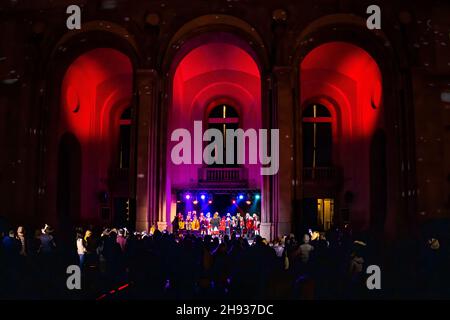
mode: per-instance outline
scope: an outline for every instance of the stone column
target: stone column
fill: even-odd
[[[274,233],[274,229],[277,219],[277,212],[274,211],[273,201],[275,197],[272,189],[274,176],[262,176],[261,205],[261,218],[260,233],[262,237],[271,240],[275,237]],[[262,109],[262,127],[265,129],[269,129],[273,128],[272,107],[273,103],[272,84],[272,74],[262,75],[262,95],[261,99],[262,103],[261,107]],[[271,137],[269,133],[267,137]]]
[[[293,187],[294,171],[294,123],[295,119],[292,78],[293,73],[291,67],[279,66],[273,67],[273,111],[274,127],[279,128],[279,148],[280,160],[278,173],[274,178],[272,190],[273,204],[274,210],[277,214],[275,236],[280,236],[287,235],[293,231],[293,227],[292,223],[294,214],[292,205],[294,197]]]
[[[137,146],[136,165],[136,229],[140,231],[147,230],[157,221],[158,203],[158,194],[157,175],[158,166],[157,149],[158,115],[157,111],[158,95],[158,76],[156,71],[152,69],[140,69],[136,71],[136,84],[138,92],[137,119],[137,131],[136,142]]]

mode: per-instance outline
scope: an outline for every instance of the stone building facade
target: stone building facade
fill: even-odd
[[[178,193],[184,190],[213,192],[259,192],[263,237],[272,238],[299,230],[305,224],[341,224],[349,222],[357,230],[371,230],[388,238],[410,233],[425,221],[450,217],[450,6],[441,1],[376,1],[381,8],[382,30],[368,30],[366,8],[374,1],[338,0],[290,1],[222,0],[170,1],[80,0],[62,1],[36,0],[32,2],[5,0],[0,6],[0,121],[2,153],[0,160],[1,215],[13,223],[49,223],[63,227],[78,223],[110,224],[121,220],[118,213],[126,205],[127,219],[140,230],[157,223],[161,229],[168,227],[177,210]],[[257,175],[258,167],[210,168],[200,165],[174,166],[170,160],[171,134],[175,128],[191,128],[194,120],[209,123],[211,109],[222,104],[236,110],[241,128],[279,129],[280,164],[278,174],[271,176]],[[81,30],[68,30],[66,8],[73,4],[81,6]],[[227,172],[233,172],[227,183],[222,183]],[[122,136],[130,141],[122,146]],[[216,179],[203,178],[217,173]]]

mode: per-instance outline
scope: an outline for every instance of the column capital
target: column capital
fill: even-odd
[[[272,75],[274,79],[278,84],[281,80],[281,82],[291,85],[296,76],[295,69],[294,67],[288,66],[277,65],[272,67]]]
[[[136,85],[139,91],[142,92],[149,92],[150,88],[155,86],[155,84],[158,80],[158,72],[154,69],[137,69],[136,72]]]
[[[158,71],[155,69],[149,69],[140,68],[136,69],[136,75],[139,77],[146,77],[144,76],[156,78],[158,77]]]

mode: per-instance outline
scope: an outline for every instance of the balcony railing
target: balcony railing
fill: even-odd
[[[329,181],[335,179],[335,173],[336,175],[335,168],[333,167],[316,167],[314,168],[310,167],[306,167],[304,168],[303,169],[303,179],[306,181]]]
[[[199,168],[199,183],[240,183],[246,182],[247,178],[247,173],[246,168]]]

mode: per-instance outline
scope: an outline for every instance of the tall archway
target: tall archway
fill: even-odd
[[[81,221],[110,223],[114,220],[111,214],[115,203],[115,197],[123,197],[125,202],[128,197],[129,181],[129,172],[120,166],[120,162],[117,157],[118,141],[120,134],[121,117],[125,109],[129,108],[132,104],[133,69],[129,58],[119,50],[108,48],[98,48],[86,52],[77,57],[66,70],[61,87],[61,109],[59,115],[58,133],[70,132],[79,142],[81,153],[81,159],[80,186],[83,191],[80,198]]]
[[[199,121],[205,131],[208,127],[208,114],[216,107],[222,105],[228,105],[239,114],[239,126],[244,130],[251,128],[257,130],[262,128],[261,83],[260,66],[251,53],[252,49],[238,37],[232,34],[224,32],[219,32],[207,35],[203,35],[189,40],[174,59],[171,99],[168,114],[168,139],[175,129],[182,128],[187,129],[194,138],[194,121]],[[230,196],[230,206],[232,197],[240,193],[245,193],[246,197],[251,193],[252,201],[260,201],[262,182],[259,164],[244,165],[240,168],[222,168],[234,172],[230,173],[218,172],[213,175],[208,175],[206,171],[211,170],[202,163],[194,163],[194,155],[192,155],[192,164],[175,165],[171,160],[171,151],[176,142],[169,142],[167,148],[165,204],[166,221],[171,221],[176,213],[177,194],[183,190],[203,192],[211,194],[219,191]],[[225,182],[208,180],[204,177],[221,176],[234,178]],[[217,167],[217,171],[223,170]]]
[[[383,125],[382,80],[381,73],[377,63],[365,50],[351,43],[339,41],[335,41],[320,45],[310,51],[302,61],[300,67],[300,83],[301,105],[306,107],[312,103],[327,102],[332,114],[333,135],[332,162],[328,168],[323,168],[323,172],[317,172],[314,177],[309,176],[307,169],[303,163],[303,192],[306,203],[316,205],[315,198],[319,207],[320,199],[330,199],[334,204],[335,222],[350,221],[358,229],[366,229],[369,225],[371,206],[371,141],[377,129]],[[353,199],[351,205],[344,202],[345,194],[353,194]],[[303,209],[308,212],[308,207]],[[304,108],[303,113],[308,111]]]

